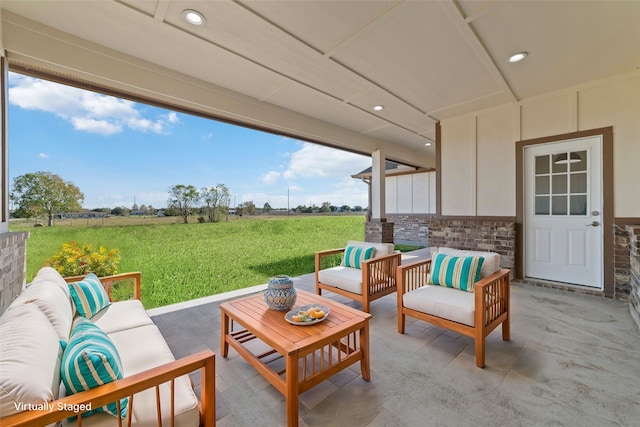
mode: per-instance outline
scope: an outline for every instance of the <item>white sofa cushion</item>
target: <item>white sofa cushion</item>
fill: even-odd
[[[139,327],[108,334],[120,353],[125,378],[132,375],[160,365],[174,361],[175,359],[158,328],[153,324]],[[193,426],[199,424],[199,405],[197,397],[192,389],[190,380],[188,376],[183,376],[175,379],[175,426]],[[137,427],[157,427],[155,388],[134,395],[133,404],[133,424]],[[163,425],[170,425],[170,404],[170,389],[168,383],[163,383],[160,388],[162,405]],[[111,416],[101,416],[102,414],[95,414],[83,421],[83,426],[114,426],[117,420]]]
[[[362,276],[363,272],[359,269],[341,266],[337,266],[332,268],[320,270],[318,273],[319,281],[324,284],[348,291],[360,295],[362,294]]]
[[[475,300],[475,294],[452,288],[449,288],[436,285],[427,285],[411,291],[403,295],[403,305],[404,307],[450,320],[470,326],[474,326]]]
[[[118,350],[122,363],[124,376],[126,377],[165,363],[176,360],[156,325],[150,325],[119,331],[108,335]]]
[[[18,405],[40,404],[57,399],[60,385],[60,367],[62,351],[58,334],[44,313],[40,310],[36,304],[28,303],[9,306],[0,319],[0,329],[2,333],[2,344],[0,348],[0,414],[4,417],[30,409]]]
[[[349,240],[346,246],[359,247],[366,248],[371,247],[375,248],[372,258],[375,258],[381,256],[392,254],[394,251],[394,243],[377,243]]]
[[[134,300],[121,301],[112,303],[95,314],[89,321],[100,327],[105,332],[109,334],[142,326],[153,325],[153,322],[146,312],[142,304],[139,300],[133,299]],[[74,323],[78,321],[82,316],[76,316]]]
[[[474,256],[479,256],[485,258],[480,272],[480,279],[487,277],[500,270],[500,254],[493,252],[482,251],[462,250],[444,247],[439,248],[437,248],[437,252],[447,255],[467,257]]]
[[[68,291],[66,292],[53,281],[43,280],[34,280],[14,301],[11,306],[14,307],[25,304],[33,304],[37,306],[47,318],[57,333],[59,338],[63,340],[68,340],[71,329],[73,317],[73,313]]]

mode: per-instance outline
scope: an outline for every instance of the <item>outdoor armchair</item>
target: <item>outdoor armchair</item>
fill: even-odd
[[[396,291],[396,269],[401,263],[401,254],[394,252],[394,245],[390,243],[374,243],[355,241],[348,241],[347,246],[343,248],[322,251],[315,253],[315,267],[316,293],[320,296],[323,289],[336,293],[361,303],[363,312],[369,312],[372,301]],[[325,260],[342,253],[342,261],[340,265],[333,267],[325,267]]]
[[[398,283],[397,299],[398,333],[405,334],[405,316],[410,316],[473,338],[475,342],[476,364],[482,368],[485,364],[485,337],[501,324],[503,340],[510,340],[510,269],[500,269],[500,258],[498,254],[489,252],[463,251],[441,247],[440,255],[434,254],[432,259],[419,261],[399,266],[397,271]],[[447,264],[456,256],[458,260],[478,256],[484,258],[479,280],[474,283],[472,288],[464,289],[449,287],[449,283],[442,283],[440,279],[446,276],[448,281],[452,274],[446,274]],[[465,269],[460,265],[448,267],[448,273]],[[436,275],[439,279],[435,279],[431,275]]]

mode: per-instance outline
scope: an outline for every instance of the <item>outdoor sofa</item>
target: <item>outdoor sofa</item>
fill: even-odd
[[[215,425],[215,354],[209,350],[176,360],[160,332],[147,314],[140,301],[140,273],[129,273],[97,279],[95,275],[67,280],[75,284],[69,285],[54,268],[44,267],[0,317],[0,423],[3,427],[48,425],[59,422],[63,425],[103,426],[130,425],[141,427],[163,425],[182,426]],[[111,284],[124,282],[132,283],[134,299],[110,303]],[[201,370],[201,400],[197,398],[188,374]],[[105,406],[112,414],[104,412],[86,413],[88,409],[94,411]],[[70,387],[76,394],[66,393]]]

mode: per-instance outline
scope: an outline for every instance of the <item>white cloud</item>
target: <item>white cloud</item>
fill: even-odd
[[[144,132],[167,133],[169,125],[180,122],[176,112],[170,112],[154,119],[143,117],[142,112],[136,108],[137,103],[76,88],[13,73],[10,73],[9,103],[24,109],[42,111],[54,114],[72,124],[74,129],[82,131],[104,135],[110,135],[121,132],[126,128]]]
[[[38,154],[38,157],[42,159],[45,159],[49,157],[46,153],[45,153],[42,152]]]
[[[281,175],[279,172],[274,171],[270,171],[262,176],[262,182],[268,185],[272,185],[278,181]]]
[[[74,127],[74,129],[104,135],[106,136],[121,132],[122,130],[122,126],[115,124],[109,122],[105,120],[98,120],[90,118],[84,117],[72,117],[71,121]]]
[[[371,160],[367,157],[340,150],[309,143],[304,143],[301,149],[291,154],[289,167],[283,174],[284,178],[291,179],[299,177],[339,177],[350,176],[357,173],[371,165]]]

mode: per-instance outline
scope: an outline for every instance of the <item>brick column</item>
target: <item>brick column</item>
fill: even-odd
[[[26,242],[29,236],[29,232],[11,232],[0,234],[0,315],[21,292],[26,280]]]
[[[365,223],[365,241],[375,243],[394,243],[394,223],[390,222],[382,221],[371,221]]]

